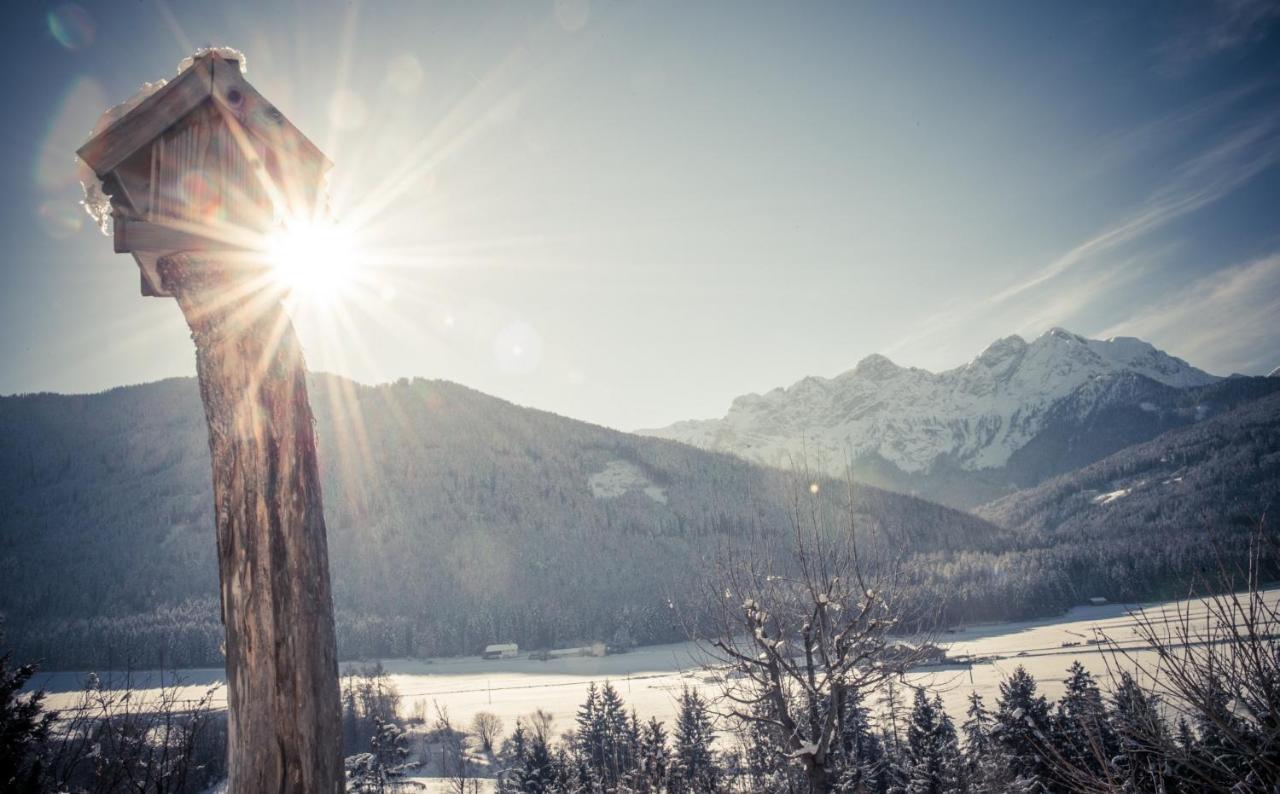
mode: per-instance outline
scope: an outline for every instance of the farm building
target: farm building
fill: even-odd
[[[519,652],[518,645],[514,643],[506,644],[492,644],[487,646],[482,653],[482,659],[501,659],[516,658]]]

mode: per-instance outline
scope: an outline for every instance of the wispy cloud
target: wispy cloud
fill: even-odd
[[[1192,283],[1168,298],[1104,330],[1102,336],[1130,335],[1142,337],[1212,370],[1220,372],[1264,373],[1280,364],[1280,280],[1280,251],[1263,258],[1226,268]]]
[[[1041,267],[977,302],[958,302],[931,317],[884,351],[889,354],[918,351],[926,347],[936,353],[940,346],[976,341],[962,338],[976,326],[997,321],[1003,334],[1013,329],[1026,334],[1066,322],[1117,287],[1130,287],[1137,278],[1159,272],[1158,261],[1171,251],[1170,241],[1162,239],[1154,243],[1146,239],[1171,223],[1228,196],[1280,162],[1280,109],[1270,109],[1245,121],[1172,171],[1166,180],[1128,214]]]
[[[1247,103],[1265,102],[1267,93],[1275,89],[1280,80],[1275,77],[1266,77],[1212,92],[1163,114],[1136,125],[1130,125],[1101,136],[1078,165],[1082,172],[1092,177],[1107,174],[1133,160],[1174,151],[1175,147],[1185,145],[1191,136],[1203,133],[1207,126],[1218,123],[1229,114],[1237,113]]]
[[[1280,162],[1280,112],[1273,111],[1262,115],[1242,125],[1216,144],[1180,166],[1166,183],[1156,190],[1125,219],[1082,242],[1027,278],[989,297],[987,304],[1003,303],[1051,280],[1073,268],[1138,239],[1173,221],[1220,199],[1247,183],[1259,174]]]
[[[1218,55],[1257,43],[1268,37],[1280,24],[1280,5],[1273,0],[1215,0],[1208,3],[1192,3],[1188,14],[1184,15],[1176,33],[1157,47],[1155,53],[1159,70],[1168,74],[1179,75],[1197,63]]]

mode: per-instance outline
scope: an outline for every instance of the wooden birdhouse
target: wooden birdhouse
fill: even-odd
[[[132,253],[141,268],[143,295],[167,296],[155,268],[158,258],[182,251],[253,252],[262,248],[264,235],[288,217],[313,217],[319,210],[324,176],[330,164],[320,150],[244,79],[239,62],[214,51],[201,54],[175,78],[102,130],[77,151],[79,156],[95,172],[111,202],[115,251]]]

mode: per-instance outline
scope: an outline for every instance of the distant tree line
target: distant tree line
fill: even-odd
[[[1026,619],[1059,614],[1096,596],[1126,603],[1186,596],[1186,582],[1204,570],[1206,560],[1217,554],[1236,560],[1244,560],[1254,529],[1240,524],[1218,526],[1208,537],[1203,529],[1166,532],[1157,542],[1147,531],[1117,527],[1110,538],[1064,532],[1049,545],[1003,551],[931,551],[905,557],[903,595],[941,606],[938,618],[946,625]],[[336,614],[341,659],[424,657],[475,653],[491,642],[516,641],[524,648],[551,648],[596,639],[643,644],[683,641],[688,636],[681,618],[698,607],[692,571],[685,571],[690,580],[644,593],[620,581],[618,593],[603,588],[588,596],[564,598],[558,615],[537,603],[548,601],[558,592],[550,584],[527,608],[458,592],[441,596],[417,614],[359,612],[339,605]],[[140,614],[22,621],[16,644],[25,658],[38,659],[53,669],[222,667],[223,628],[218,618],[216,599],[200,599]],[[1273,580],[1278,573],[1273,559],[1262,560],[1264,574]],[[648,567],[651,577],[664,578],[658,567]],[[639,600],[622,604],[622,592]],[[640,575],[617,572],[620,579]]]

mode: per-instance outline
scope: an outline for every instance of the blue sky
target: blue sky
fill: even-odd
[[[1275,3],[682,3],[574,0],[492,3],[226,3],[141,1],[13,6],[3,32],[9,111],[0,130],[0,227],[5,245],[0,296],[0,392],[88,391],[195,372],[190,338],[173,301],[139,297],[136,267],[80,214],[72,155],[102,111],[173,69],[197,45],[230,45],[246,52],[249,79],[331,156],[334,213],[359,220],[359,285],[338,308],[300,310],[296,320],[311,366],[375,383],[404,376],[444,377],[523,404],[626,429],[722,414],[734,396],[848,369],[873,351],[931,370],[962,364],[1000,335],[1034,336],[1056,324],[1092,336],[1137,335],[1212,372],[1266,373],[1280,359],[1280,16]]]

